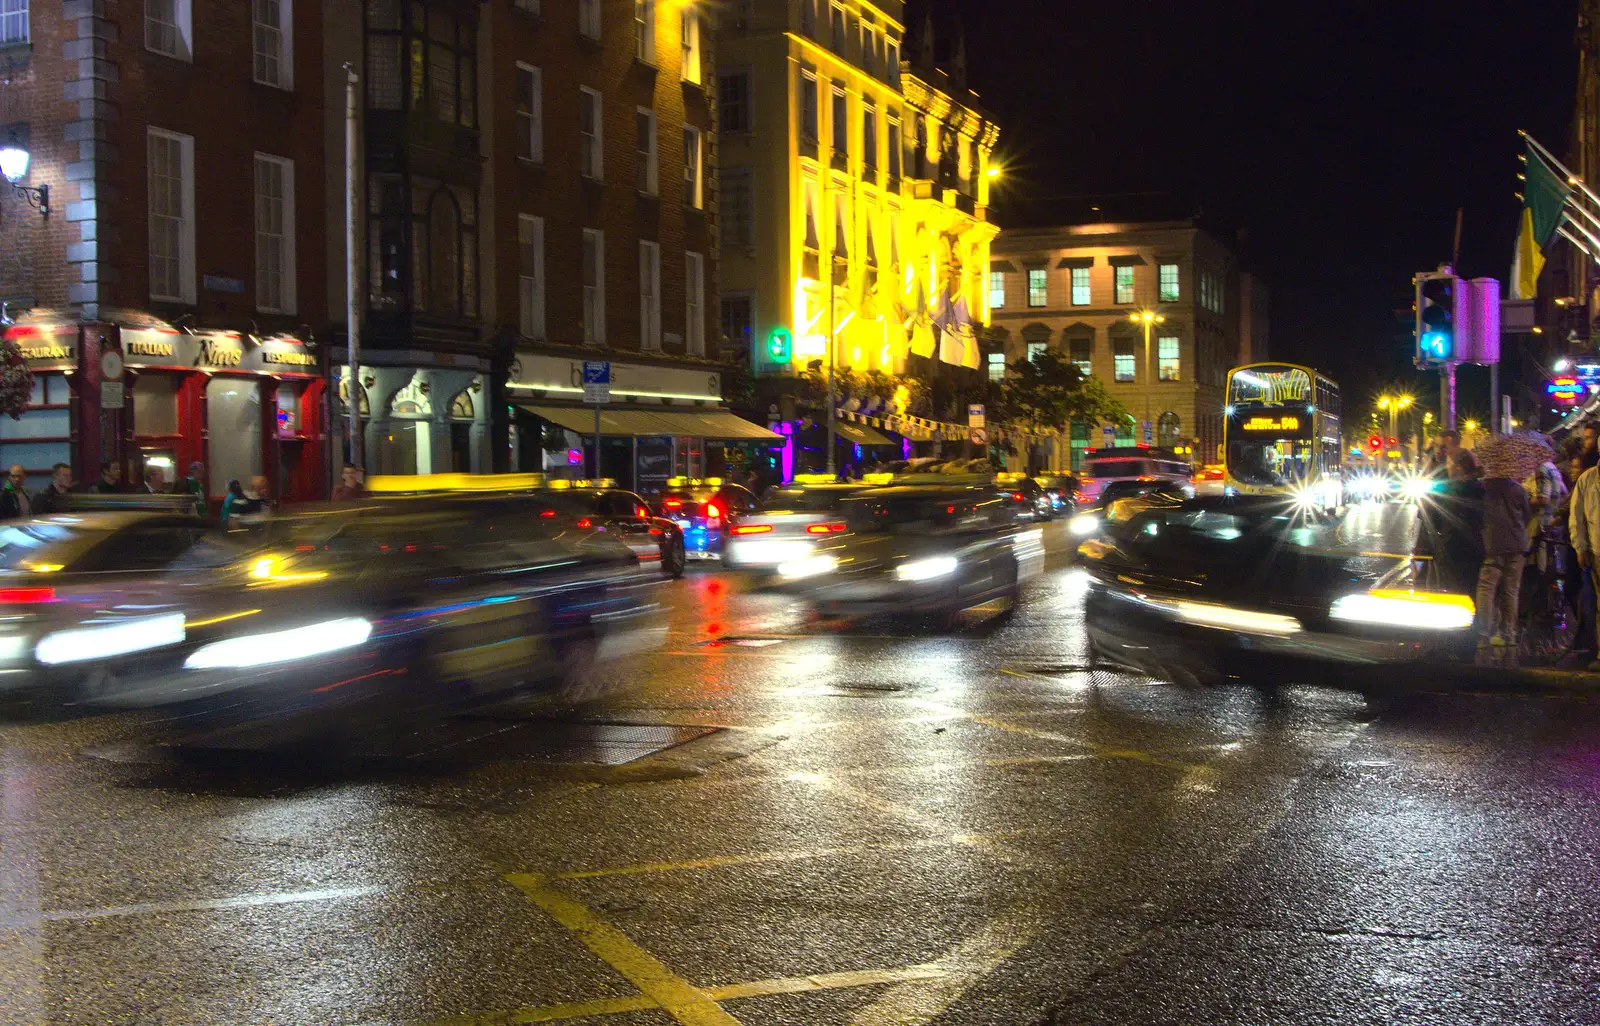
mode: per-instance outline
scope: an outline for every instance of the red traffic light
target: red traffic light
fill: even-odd
[[[1369,437],[1368,442],[1369,448],[1376,452],[1383,448],[1383,437],[1375,435]]]
[[[1394,446],[1398,444],[1398,439],[1394,437],[1390,437],[1388,440],[1388,446]]]

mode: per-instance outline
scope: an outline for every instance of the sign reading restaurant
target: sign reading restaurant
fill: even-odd
[[[46,325],[19,324],[6,328],[5,338],[16,344],[31,371],[70,370],[76,367],[78,347],[78,327],[74,324]]]
[[[192,335],[167,329],[123,329],[121,334],[123,356],[127,366],[141,368],[255,371],[277,375],[314,376],[318,370],[318,357],[296,339],[274,338],[253,341],[242,335],[226,333]]]

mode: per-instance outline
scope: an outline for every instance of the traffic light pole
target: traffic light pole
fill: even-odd
[[[1456,427],[1456,363],[1452,361],[1442,365],[1440,371],[1440,405],[1441,431],[1453,431]]]

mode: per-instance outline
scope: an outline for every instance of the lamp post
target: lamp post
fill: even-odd
[[[1151,416],[1150,395],[1154,388],[1157,377],[1155,367],[1152,363],[1150,346],[1152,325],[1164,323],[1164,316],[1149,309],[1130,313],[1130,320],[1143,325],[1143,336],[1144,360],[1147,375],[1145,405],[1145,424],[1148,431],[1151,426]]]

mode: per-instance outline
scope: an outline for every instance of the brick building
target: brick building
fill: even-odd
[[[136,482],[153,466],[180,475],[192,460],[206,464],[212,497],[220,497],[229,479],[266,474],[280,495],[309,498],[324,487],[322,378],[317,340],[327,302],[320,218],[295,214],[319,209],[322,199],[321,7],[315,3],[195,4],[173,0],[46,0],[0,18],[0,144],[27,150],[31,163],[19,186],[49,188],[47,215],[18,190],[0,189],[0,292],[12,337],[37,372],[33,405],[20,421],[0,421],[0,463],[23,463],[37,486],[55,461],[71,462],[80,481],[97,477],[101,460],[117,463]]]
[[[1131,414],[1127,423],[1109,425],[1073,424],[1070,461],[1076,469],[1083,449],[1102,445],[1106,426],[1117,444],[1193,445],[1204,460],[1215,459],[1221,441],[1225,375],[1240,353],[1240,275],[1234,253],[1193,221],[1101,223],[1003,231],[993,244],[988,287],[993,323],[1005,329],[1005,345],[986,354],[991,378],[1004,377],[1006,364],[1047,349],[1062,353],[1085,373],[1098,377]],[[1135,312],[1161,317],[1160,322],[1135,321]],[[1252,327],[1253,346],[1265,330],[1257,321]],[[1067,453],[1058,453],[1051,460],[1065,465]],[[1260,318],[1259,299],[1250,308]],[[1257,282],[1254,295],[1265,297]]]

